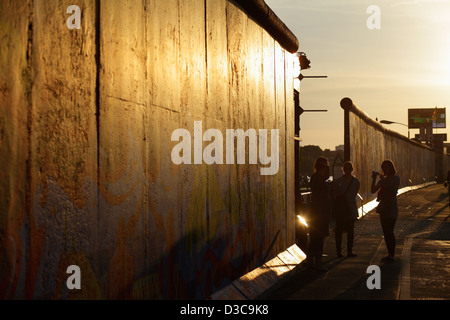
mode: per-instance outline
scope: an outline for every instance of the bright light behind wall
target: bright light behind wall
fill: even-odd
[[[300,91],[300,82],[299,78],[298,78],[301,72],[300,63],[299,57],[297,53],[293,53],[295,54],[292,54],[292,77],[294,80],[294,89],[298,91]]]
[[[300,74],[301,70],[300,66],[300,62],[299,57],[297,53],[293,53],[295,54],[292,54],[293,68],[293,72],[292,77],[294,78],[298,78]]]
[[[299,220],[304,226],[308,227],[308,225],[305,219],[299,215],[297,215],[297,216]]]

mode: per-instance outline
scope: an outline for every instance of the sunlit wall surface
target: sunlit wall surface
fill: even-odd
[[[395,165],[401,180],[400,188],[432,181],[435,179],[435,153],[431,148],[409,140],[408,138],[386,128],[366,114],[348,98],[344,98],[340,103],[348,117],[345,130],[346,139],[345,144],[346,157],[353,163],[354,169],[354,174],[360,181],[361,185],[359,193],[363,198],[364,204],[376,198],[377,194],[371,194],[372,171],[382,172],[381,165],[384,160],[389,159],[393,161]]]
[[[82,12],[81,29],[68,29],[66,8],[74,3],[67,1],[29,1],[3,0],[0,5],[0,71],[0,298],[138,299],[205,298],[245,273],[259,266],[294,243],[294,141],[292,56],[264,29],[232,2],[221,0],[76,1]],[[279,129],[279,169],[276,175],[260,175],[261,164],[243,164],[173,164],[170,154],[176,143],[171,141],[171,133],[178,128],[188,129],[194,139],[194,121],[202,121],[203,131],[213,127],[225,134],[225,129]],[[79,265],[81,272],[81,290],[67,290],[68,265]]]

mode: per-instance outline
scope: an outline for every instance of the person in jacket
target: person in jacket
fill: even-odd
[[[330,177],[328,159],[324,157],[319,157],[315,160],[314,169],[314,173],[311,178],[310,182],[311,192],[311,214],[308,222],[310,229],[310,239],[307,251],[307,265],[311,266],[320,271],[327,271],[327,267],[321,263],[325,237],[329,235],[329,224],[331,216],[331,197],[330,188],[326,181]]]
[[[356,257],[356,255],[353,251],[354,233],[354,226],[358,216],[357,202],[356,197],[360,187],[360,181],[352,175],[353,169],[353,165],[349,160],[343,164],[343,169],[344,175],[341,177],[333,181],[333,188],[335,199],[339,207],[335,207],[334,215],[336,220],[335,235],[336,249],[338,257],[343,257],[341,246],[342,240],[342,234],[344,230],[347,232],[347,257]]]

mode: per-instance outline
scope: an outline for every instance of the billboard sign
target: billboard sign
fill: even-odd
[[[446,108],[439,108],[435,108],[415,109],[408,109],[408,125],[409,129],[419,128],[426,127],[432,125],[432,128],[446,128]]]

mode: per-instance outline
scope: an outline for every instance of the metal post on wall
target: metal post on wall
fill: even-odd
[[[350,161],[350,136],[349,117],[349,111],[348,109],[344,109],[344,162],[346,161]],[[341,105],[342,107],[342,102]]]
[[[350,109],[354,108],[353,102],[350,98],[346,97],[341,100],[340,104],[341,106],[344,110],[344,162],[347,161],[351,161],[350,156],[350,119],[349,121],[350,113]]]

